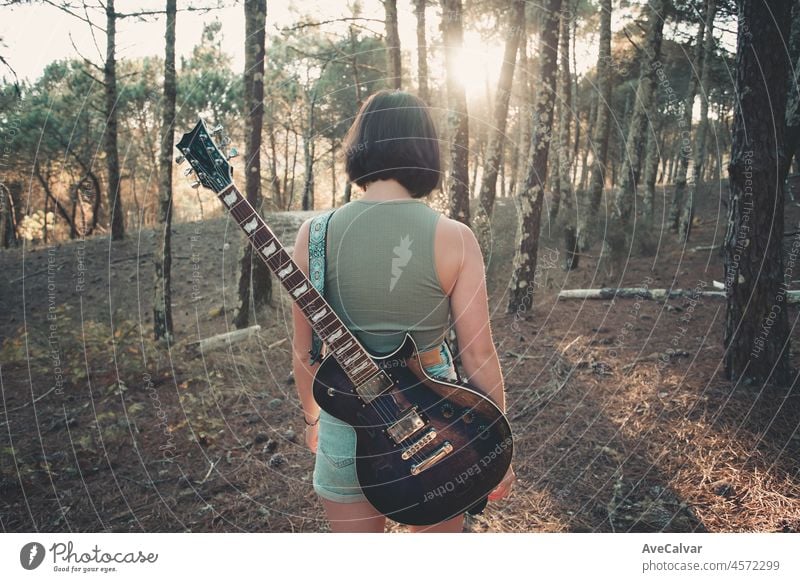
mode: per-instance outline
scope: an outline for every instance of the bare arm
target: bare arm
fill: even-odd
[[[293,303],[293,371],[295,384],[305,417],[307,423],[314,423],[319,416],[319,407],[313,397],[312,388],[312,383],[318,364],[309,365],[309,352],[311,345],[312,330],[302,311]],[[299,268],[308,276],[308,240],[310,221],[306,221],[299,229],[294,249],[293,257]]]
[[[499,360],[492,338],[488,308],[488,300],[482,254],[477,240],[470,228],[460,223],[456,223],[455,233],[452,248],[461,250],[456,279],[450,295],[450,302],[463,368],[470,383],[481,390],[505,412],[504,384]]]

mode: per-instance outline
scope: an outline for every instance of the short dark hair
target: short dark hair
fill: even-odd
[[[372,181],[395,179],[409,191],[414,198],[426,197],[439,183],[441,171],[438,136],[427,104],[420,98],[407,92],[382,90],[371,95],[363,104],[345,138],[343,144],[346,170],[349,180],[363,188]]]

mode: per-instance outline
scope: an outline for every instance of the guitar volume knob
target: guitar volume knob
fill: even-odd
[[[442,416],[445,418],[450,418],[453,416],[454,412],[453,406],[449,403],[446,403],[442,405],[441,410]]]

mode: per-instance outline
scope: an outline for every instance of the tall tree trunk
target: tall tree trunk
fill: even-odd
[[[781,178],[785,180],[800,142],[800,0],[793,0],[790,35],[789,40],[790,69],[787,80],[788,86],[784,136],[785,144],[785,160],[781,169]]]
[[[644,183],[642,204],[643,208],[642,212],[644,220],[647,225],[651,225],[653,220],[655,193],[655,187],[658,171],[659,162],[663,148],[660,145],[660,138],[661,128],[664,122],[663,119],[656,121],[658,128],[653,128],[648,132],[646,153],[644,167]]]
[[[172,154],[174,146],[174,129],[176,105],[176,86],[175,49],[177,0],[166,0],[166,19],[163,103],[160,138],[161,144],[159,159],[159,217],[160,227],[156,229],[156,240],[154,256],[154,293],[153,298],[154,336],[156,340],[164,339],[168,344],[173,342],[173,325],[171,305],[171,234],[172,212]]]
[[[466,92],[456,75],[457,62],[463,42],[463,10],[461,0],[442,0],[442,28],[447,76],[447,99],[449,124],[450,158],[450,168],[448,186],[450,217],[465,224],[470,225],[468,156],[469,150],[469,131]]]
[[[111,224],[111,240],[119,240],[123,238],[125,233],[124,214],[120,190],[121,180],[118,150],[117,121],[117,102],[118,98],[116,80],[115,34],[117,15],[114,6],[114,0],[106,0],[106,31],[107,37],[106,58],[104,66],[104,81],[106,124],[104,135],[104,145],[108,178],[108,191],[109,213]]]
[[[528,34],[527,29],[521,43],[519,59],[518,87],[520,88],[522,106],[520,108],[519,120],[520,128],[520,137],[518,141],[516,169],[517,173],[514,178],[515,186],[511,196],[518,196],[519,187],[524,181],[527,170],[527,163],[529,155],[531,142],[531,124],[527,119],[534,107],[535,95],[532,85],[532,75],[530,71],[531,61],[528,56]]]
[[[559,50],[560,68],[558,77],[559,81],[559,109],[557,143],[554,169],[558,174],[557,178],[558,187],[553,189],[552,204],[550,210],[550,221],[554,224],[562,203],[571,207],[572,199],[572,188],[569,170],[571,165],[570,156],[571,85],[570,60],[570,13],[568,5],[562,9],[560,17]]]
[[[643,54],[640,55],[641,60],[639,77],[627,139],[622,148],[623,161],[619,184],[614,195],[614,215],[626,231],[634,210],[634,194],[638,183],[642,157],[641,153],[645,143],[645,134],[648,113],[652,108],[654,101],[654,86],[655,64],[660,56],[664,19],[663,0],[649,0],[649,15],[648,30],[643,49]]]
[[[245,20],[245,70],[244,75],[245,97],[245,110],[248,114],[245,149],[246,198],[258,213],[262,211],[260,150],[262,141],[264,87],[265,35],[266,15],[267,9],[266,0],[244,0]],[[236,327],[240,329],[248,326],[252,292],[252,305],[254,310],[270,302],[272,287],[271,274],[266,264],[254,255],[251,245],[245,240],[242,248],[238,289],[238,308],[233,322]]]
[[[539,88],[531,121],[535,126],[532,130],[530,157],[525,182],[520,195],[519,218],[513,274],[509,289],[508,313],[520,313],[531,307],[537,261],[540,227],[552,126],[555,97],[559,32],[559,14],[562,0],[545,0],[541,13],[538,50],[539,56]]]
[[[418,74],[418,94],[421,99],[429,104],[428,71],[427,61],[428,55],[426,35],[426,18],[425,11],[428,0],[414,0],[414,7],[416,18],[417,52]]]
[[[267,124],[267,132],[269,143],[270,156],[268,161],[270,170],[270,183],[272,191],[272,195],[274,202],[274,207],[282,208],[283,196],[281,190],[281,182],[277,170],[277,158],[276,133],[273,112],[270,107]]]
[[[331,162],[330,166],[332,183],[331,186],[331,208],[336,208],[336,139],[331,137],[331,149],[330,153],[331,157]]]
[[[495,100],[493,125],[489,130],[486,161],[483,174],[475,223],[476,233],[485,256],[489,252],[491,234],[491,218],[496,195],[497,179],[505,141],[509,103],[517,54],[521,40],[525,33],[525,0],[512,0],[509,13],[508,30]]]
[[[727,301],[724,341],[725,353],[725,374],[733,381],[743,380],[787,384],[790,378],[789,357],[790,351],[788,317],[785,297],[789,281],[785,280],[783,260],[784,212],[783,183],[780,179],[779,165],[783,154],[783,119],[786,96],[786,80],[789,64],[784,44],[789,22],[789,3],[781,0],[740,0],[739,6],[733,139],[729,169],[730,189],[728,222],[724,250],[725,282]]]
[[[592,131],[587,131],[587,135],[591,135],[591,141],[594,146],[593,164],[589,188],[587,193],[588,207],[579,215],[578,240],[578,247],[582,250],[588,249],[590,243],[589,236],[589,221],[597,215],[599,209],[606,178],[610,122],[609,117],[611,106],[611,65],[611,15],[612,5],[611,0],[600,0],[600,30],[597,69],[597,83],[598,87],[596,111],[594,124],[589,126]]]
[[[0,239],[2,242],[2,248],[10,248],[18,246],[17,227],[17,223],[15,219],[14,204],[10,188],[6,187],[5,184],[0,183]]]
[[[387,43],[387,84],[394,89],[400,89],[402,85],[401,62],[401,54],[398,27],[397,0],[383,0],[385,11],[386,43]]]
[[[690,235],[694,210],[694,199],[698,187],[703,181],[703,173],[706,150],[706,141],[708,130],[708,92],[710,88],[710,73],[714,47],[713,30],[713,25],[716,9],[716,0],[707,0],[705,19],[706,27],[700,83],[701,91],[701,103],[700,116],[694,137],[692,167],[692,181],[690,185],[681,210],[679,225],[679,231],[680,239],[686,241]]]
[[[587,119],[586,143],[582,153],[580,178],[578,182],[579,190],[584,191],[587,189],[587,181],[589,177],[589,171],[588,156],[593,147],[599,145],[593,142],[593,131],[596,125],[597,117],[598,103],[600,99],[600,86],[598,82],[598,90],[595,96],[591,99],[590,108]]]

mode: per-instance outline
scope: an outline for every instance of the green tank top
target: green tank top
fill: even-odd
[[[344,205],[333,214],[328,227],[326,261],[325,296],[336,313],[367,349],[377,354],[390,352],[399,347],[406,331],[410,332],[420,352],[442,343],[447,328],[450,311],[449,298],[443,291],[436,270],[434,256],[434,239],[437,222],[441,215],[420,199],[377,201],[354,200]]]

